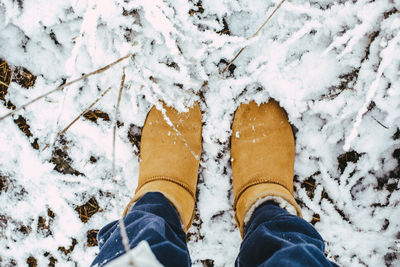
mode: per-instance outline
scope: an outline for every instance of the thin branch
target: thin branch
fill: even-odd
[[[286,0],[282,0],[268,17],[258,30],[257,29],[256,33],[248,37],[247,36],[247,40],[251,39],[257,36],[262,29],[269,21],[273,16]],[[234,62],[237,59],[247,46],[245,46],[239,51],[233,59],[226,67],[222,72],[221,74],[225,72]]]
[[[87,78],[90,76],[102,73],[111,67],[119,63],[132,55],[130,52],[129,54],[113,62],[108,65],[101,68],[97,70],[84,75],[81,77],[66,83],[52,90],[51,90],[44,94],[37,97],[32,100],[1,117],[0,116],[0,121],[12,115],[18,111],[32,104],[45,97],[70,85]]]
[[[112,146],[113,144],[112,153],[112,171],[114,179],[115,179],[116,175],[115,160],[116,142],[116,133],[118,116],[120,103],[125,82],[126,75],[125,72],[125,68],[123,68],[123,73],[119,92],[115,112],[114,122],[113,133],[113,141]],[[130,250],[129,243],[129,238],[127,234],[126,228],[122,217],[119,219],[120,231],[122,238],[122,243],[127,254]],[[132,258],[130,260],[130,264],[134,266],[134,262]]]
[[[282,0],[277,6],[274,10],[265,21],[262,25],[257,31],[256,33],[246,39],[248,40],[258,35],[259,33],[262,29],[268,22],[276,12],[286,0]]]
[[[224,73],[233,63],[240,55],[245,49],[247,47],[243,47],[236,55],[232,61],[226,66],[222,73]]]
[[[58,137],[62,135],[77,121],[86,113],[95,105],[97,104],[99,100],[105,96],[112,88],[113,87],[110,87],[104,91],[94,102],[81,113],[69,124],[63,130],[58,133],[54,140],[53,145],[56,140],[57,140]],[[43,151],[49,147],[51,145],[47,144],[42,150]]]
[[[125,73],[125,67],[123,70],[123,76],[122,76],[120,88],[118,96],[117,103],[115,111],[114,121],[113,134],[113,147],[112,158],[113,160],[112,171],[115,178],[116,171],[115,168],[115,152],[116,134],[117,122],[119,110],[120,103],[123,89],[125,81],[126,74]]]
[[[2,85],[8,87],[9,87],[9,85],[1,81],[0,80],[0,85]]]
[[[376,119],[374,116],[371,116],[376,122],[384,128],[386,129],[390,129],[389,128]]]
[[[62,116],[66,101],[68,93],[71,92],[68,90],[64,90],[63,92],[63,96],[61,104],[59,108],[59,110],[56,122],[55,121],[54,132],[58,131],[60,122]],[[54,145],[58,137],[59,136],[53,136],[53,133],[51,138],[49,144],[42,149],[43,152],[50,144]]]

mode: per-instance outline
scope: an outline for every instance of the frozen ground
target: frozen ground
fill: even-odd
[[[255,33],[280,1],[150,0],[134,1],[112,0],[106,1],[84,0],[0,0],[0,58],[8,62],[13,73],[10,87],[0,84],[0,116],[34,98],[66,82],[104,66],[130,53],[134,55],[107,70],[50,95],[0,122],[0,266],[88,266],[97,252],[95,233],[106,223],[117,218],[132,195],[137,184],[140,131],[150,107],[161,99],[182,111],[194,101],[200,101],[203,114],[203,151],[199,176],[197,214],[188,238],[193,266],[233,266],[241,239],[233,220],[230,156],[230,129],[234,111],[242,103],[251,100],[262,102],[274,97],[287,111],[296,133],[295,195],[303,210],[304,218],[314,224],[326,241],[328,257],[343,266],[400,266],[400,210],[400,0],[308,0],[287,0],[256,38],[245,39]],[[117,125],[115,178],[112,169],[112,136],[117,98],[124,71],[126,73]],[[64,134],[56,138],[57,134],[109,88],[109,92]],[[224,75],[220,72],[244,45],[244,51]],[[5,64],[1,62],[0,76],[7,72]]]

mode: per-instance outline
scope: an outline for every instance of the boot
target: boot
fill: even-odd
[[[197,103],[185,113],[178,113],[175,109],[163,106],[166,111],[166,116],[173,126],[167,122],[162,112],[153,107],[147,118],[142,132],[140,152],[140,161],[138,186],[134,196],[127,206],[124,212],[124,217],[130,209],[133,203],[148,192],[160,192],[171,202],[179,213],[183,228],[186,233],[192,223],[194,215],[195,201],[202,137],[201,133],[202,127],[202,123],[201,112]]]
[[[235,113],[232,129],[231,146],[233,181],[235,218],[241,234],[243,238],[245,224],[249,221],[254,210],[265,201],[272,200],[293,213],[301,216],[301,211],[293,196],[293,183],[295,148],[294,139],[292,131],[285,112],[276,101],[271,100],[267,103],[259,106],[254,102],[247,104],[242,104]]]

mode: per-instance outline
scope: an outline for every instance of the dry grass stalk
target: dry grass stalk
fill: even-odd
[[[125,68],[123,68],[123,73],[119,92],[116,106],[114,119],[113,136],[113,141],[112,146],[113,144],[112,153],[112,171],[114,179],[116,178],[115,158],[116,144],[116,133],[118,116],[120,103],[122,95],[123,87],[124,89],[126,75],[125,72]],[[122,243],[127,254],[130,250],[129,243],[129,238],[127,234],[126,228],[122,216],[119,220],[120,230],[122,238]],[[134,262],[132,258],[130,260],[130,265],[134,266]]]
[[[251,36],[247,38],[248,40],[252,38],[257,36],[262,29],[268,22],[276,12],[286,0],[282,0],[277,6],[274,10],[268,17],[262,25],[257,31],[256,33]]]
[[[70,123],[61,131],[57,134],[55,138],[53,143],[62,135],[77,121],[85,114],[95,105],[97,104],[99,100],[105,96],[112,88],[113,87],[110,87],[104,91],[94,102],[81,113]],[[43,151],[49,147],[50,145],[51,144],[47,144],[42,150]]]
[[[126,76],[125,72],[125,68],[124,67],[123,72],[120,88],[118,96],[117,103],[115,111],[114,121],[113,134],[113,148],[112,157],[113,161],[112,172],[115,178],[116,173],[115,164],[115,152],[116,134],[117,124],[119,109],[122,93],[125,81]]]
[[[9,87],[9,85],[1,81],[0,80],[0,85],[2,85],[6,87]]]
[[[268,17],[265,21],[256,32],[256,33],[246,38],[248,40],[253,38],[257,36],[264,26],[266,25],[276,12],[286,0],[282,0]],[[236,55],[233,59],[225,68],[222,72],[223,73],[229,68],[240,55],[244,50],[247,46],[245,47],[243,47]]]
[[[236,55],[233,59],[225,68],[222,72],[221,74],[223,74],[233,63],[240,55],[244,50],[246,47],[243,47]]]
[[[1,117],[0,116],[0,121],[12,115],[18,111],[25,108],[26,107],[51,94],[77,82],[85,79],[93,75],[99,74],[105,71],[111,67],[119,63],[132,55],[130,52],[129,54],[99,69],[84,75],[82,77],[75,79],[60,86],[52,90],[48,91],[48,92],[37,97],[16,109],[8,113]]]

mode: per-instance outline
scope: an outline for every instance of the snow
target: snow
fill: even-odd
[[[301,206],[304,218],[311,222],[317,213],[321,219],[314,225],[326,241],[328,257],[343,266],[395,266],[400,264],[399,244],[400,212],[399,174],[400,124],[400,0],[369,1],[297,0],[286,1],[257,36],[248,40],[257,30],[280,1],[220,1],[202,0],[200,9],[197,0],[112,1],[76,0],[50,1],[26,0],[22,1],[2,0],[0,4],[0,57],[13,66],[22,66],[37,76],[34,87],[26,89],[12,81],[5,97],[17,107],[63,83],[100,68],[130,53],[131,57],[103,72],[89,77],[49,96],[16,113],[13,117],[24,116],[33,136],[27,138],[10,117],[0,122],[0,178],[6,180],[7,188],[0,190],[0,265],[14,263],[24,266],[31,255],[36,259],[39,266],[47,264],[53,256],[61,266],[89,266],[98,249],[87,245],[87,231],[101,227],[112,220],[118,219],[137,186],[138,168],[138,150],[127,138],[132,125],[139,129],[144,123],[148,110],[162,101],[182,112],[198,100],[203,114],[203,149],[199,174],[197,211],[188,244],[194,266],[202,266],[207,260],[215,266],[233,266],[241,241],[234,219],[231,173],[230,143],[231,129],[234,112],[239,105],[253,100],[260,103],[274,97],[284,107],[296,131],[295,195]],[[96,123],[82,117],[53,145],[55,136],[109,87],[113,88],[93,108],[109,114],[110,120],[98,119]],[[112,172],[112,131],[117,98],[124,67],[126,75],[118,119],[116,146],[116,178]],[[53,151],[57,147],[67,151],[71,167],[81,175],[61,173],[54,169]],[[74,209],[84,204],[94,196],[100,208],[85,224]],[[246,47],[229,71],[220,73],[242,47]],[[70,254],[65,255],[58,247],[71,247],[73,237],[77,243]],[[39,216],[45,218],[50,234],[39,225]],[[313,178],[315,184],[311,194],[306,186]],[[0,116],[11,111],[1,104]],[[37,137],[40,150],[34,149],[31,144]],[[338,160],[348,158],[346,167]],[[48,209],[55,213],[54,219],[48,215]],[[25,225],[29,230],[25,234],[20,227]],[[218,33],[229,30],[230,35]]]

